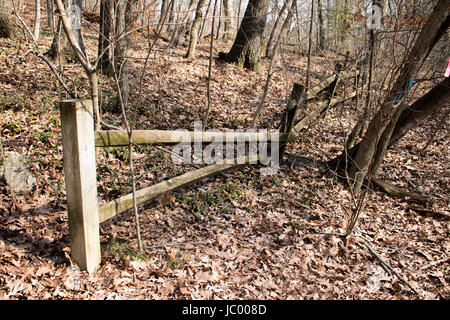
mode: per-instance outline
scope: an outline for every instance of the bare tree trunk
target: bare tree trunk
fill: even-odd
[[[238,3],[237,21],[236,26],[237,30],[241,29],[240,28],[241,18],[241,14],[242,0],[239,0]]]
[[[265,27],[267,14],[269,6],[269,0],[249,0],[249,2],[240,27],[233,45],[228,54],[221,53],[220,57],[227,62],[233,62],[238,63],[239,66],[252,70],[257,70],[259,61],[261,56],[262,39]]]
[[[279,11],[279,15],[278,15],[274,25],[269,37],[266,48],[265,56],[267,57],[271,57],[272,55],[272,44],[276,30],[277,29],[281,19],[286,9],[288,4],[288,0],[285,0],[280,12]]]
[[[54,24],[54,16],[53,1],[51,0],[46,0],[46,4],[47,20],[47,26],[54,30],[55,25]]]
[[[100,17],[99,30],[98,53],[99,65],[102,73],[106,75],[111,66],[110,65],[110,53],[109,55],[110,47],[111,21],[112,17],[112,10],[114,10],[114,5],[113,0],[101,0],[100,7]]]
[[[356,124],[351,133],[347,141],[347,148],[351,148],[356,139],[366,128],[372,101],[372,90],[373,76],[375,61],[375,48],[377,37],[375,30],[371,29],[368,32],[369,43],[368,44],[368,51],[365,63],[369,70],[368,74],[367,93],[365,103],[364,111],[362,115]],[[362,87],[364,87],[364,80],[365,76],[363,75],[362,83]]]
[[[319,29],[319,46],[321,50],[324,50],[325,48],[325,33],[324,16],[323,9],[322,0],[317,0],[318,2],[317,7],[318,11]]]
[[[198,34],[201,21],[203,12],[203,8],[205,3],[205,0],[199,0],[196,11],[194,22],[193,22],[190,34],[190,41],[188,51],[186,55],[186,58],[191,59],[195,58],[195,54],[198,37]]]
[[[174,27],[175,18],[175,14],[176,0],[172,0],[170,1],[169,10],[169,14],[167,28],[166,27],[166,32],[171,33]]]
[[[226,39],[230,36],[231,28],[232,28],[231,17],[230,12],[231,14],[231,4],[232,0],[223,0],[224,16],[224,30],[222,38]]]
[[[314,21],[314,1],[311,1],[311,10],[310,23],[309,36],[308,51],[307,70],[307,74],[305,84],[306,89],[309,90],[310,88],[310,76],[311,60],[312,40],[312,36]]]
[[[33,31],[33,35],[36,41],[40,40],[39,39],[40,31],[40,25],[41,11],[41,7],[40,0],[35,0],[35,18]]]
[[[223,2],[221,1],[219,1],[219,10],[218,19],[219,17],[217,31],[215,39],[218,40],[220,36],[220,31],[222,23],[222,18],[223,6]],[[213,13],[213,19],[215,18]],[[217,8],[213,9],[216,10],[216,9]]]
[[[204,17],[202,20],[201,29],[200,28],[199,38],[202,39],[203,34],[205,26],[206,26],[207,20],[208,15],[210,10],[211,4],[213,0],[209,0],[208,3]]]
[[[64,34],[62,31],[62,23],[61,18],[58,18],[58,20],[53,39],[51,45],[49,49],[45,54],[47,56],[53,61],[59,61],[60,57],[60,45],[62,41],[63,43],[65,39]]]
[[[170,0],[162,0],[161,9],[158,25],[159,26],[164,23],[165,17],[167,15],[170,5]],[[164,24],[161,29],[161,33],[165,33],[167,29],[167,25],[165,24]]]
[[[75,0],[74,2],[78,7],[80,9],[79,13],[80,15],[80,22],[78,27],[75,32],[79,45],[80,49],[86,57],[86,53],[82,35],[82,25],[81,20],[83,9],[83,0]]]
[[[134,20],[133,7],[137,0],[121,0],[117,6],[116,23],[116,37],[120,37],[120,39],[116,41],[114,56],[115,69],[119,76],[119,80],[122,100],[121,102],[126,108],[128,106],[130,96],[129,77],[129,68],[128,59],[126,58],[128,50],[130,38],[128,32],[134,27],[132,27]]]

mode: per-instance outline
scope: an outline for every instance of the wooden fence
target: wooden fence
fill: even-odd
[[[72,258],[81,269],[93,273],[99,267],[101,256],[99,232],[99,224],[123,212],[133,208],[133,195],[129,194],[99,206],[97,200],[96,165],[96,147],[119,146],[125,146],[129,144],[129,139],[126,131],[102,131],[94,132],[93,109],[91,100],[67,100],[60,103],[62,130],[65,183],[66,187],[69,230]],[[286,143],[294,139],[301,130],[309,125],[328,108],[356,96],[355,92],[341,98],[333,98],[331,94],[327,100],[316,105],[311,112],[295,123],[295,116],[300,105],[325,89],[334,86],[333,93],[339,78],[336,74],[325,80],[305,94],[303,86],[295,85],[290,100],[282,120],[282,130],[279,138],[283,149]],[[255,154],[243,158],[235,159],[234,163],[214,164],[179,176],[140,190],[136,192],[137,206],[141,205],[167,192],[175,190],[225,171],[235,169],[248,164],[255,164],[260,160]],[[176,144],[182,141],[194,141],[194,131],[135,130],[132,134],[133,144],[150,144],[154,145],[169,144]],[[258,133],[235,133],[236,138],[247,141],[258,139]],[[213,142],[214,135],[203,131],[202,136],[203,143]]]

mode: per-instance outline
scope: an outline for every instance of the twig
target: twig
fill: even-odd
[[[391,272],[402,282],[410,288],[414,293],[420,297],[421,297],[421,295],[417,289],[413,286],[405,279],[400,275],[386,262],[379,256],[363,237],[355,233],[356,236],[362,240],[362,243],[370,252],[380,263],[384,270],[386,268]]]
[[[208,242],[202,241],[196,241],[198,242],[194,242],[176,243],[163,243],[146,247],[146,249],[151,249],[167,247],[174,247],[190,245],[196,245],[205,244],[209,244]]]

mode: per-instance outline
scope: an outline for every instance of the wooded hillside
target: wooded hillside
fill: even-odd
[[[345,0],[99,0],[0,0],[0,299],[450,299],[449,163],[450,49],[450,2],[446,0],[349,1]]]

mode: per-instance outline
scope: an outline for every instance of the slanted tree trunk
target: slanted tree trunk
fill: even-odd
[[[205,0],[199,0],[196,11],[195,17],[192,26],[190,34],[190,41],[188,51],[186,55],[186,59],[191,59],[195,58],[196,46],[197,45],[199,29],[203,13],[203,8],[205,4]]]
[[[232,62],[236,63],[240,66],[252,70],[258,70],[258,63],[261,57],[262,39],[265,27],[267,14],[269,6],[269,0],[249,0],[245,14],[232,47],[227,54],[221,54],[221,58],[227,62]]]
[[[413,104],[403,109],[393,130],[389,143],[389,147],[396,143],[410,130],[417,126],[422,121],[431,115],[435,113],[438,109],[447,104],[450,104],[450,77],[446,78]]]
[[[444,106],[450,103],[450,78],[446,78],[424,95],[409,106],[404,105],[397,110],[398,114],[394,116],[399,120],[396,121],[388,142],[388,149],[395,144],[411,130],[417,126],[423,121],[432,115]],[[329,162],[329,166],[340,170],[344,169],[346,166],[345,154],[342,154]],[[361,144],[358,144],[347,151],[348,158],[353,158]],[[383,153],[377,153],[375,159],[373,167],[379,167],[374,171],[378,171],[380,164],[383,159],[380,157]],[[386,140],[388,131],[385,131],[380,139],[380,142]]]
[[[379,162],[384,158],[390,138],[398,116],[398,110],[401,105],[404,98],[407,94],[411,79],[413,79],[435,45],[446,31],[450,24],[450,2],[447,0],[439,0],[433,11],[421,31],[416,41],[408,55],[399,69],[398,75],[383,103],[378,111],[370,123],[364,137],[358,147],[348,172],[349,177],[355,192],[359,191],[366,177],[369,177],[374,174],[371,167],[377,157]],[[382,135],[385,134],[385,138],[381,140]]]
[[[271,57],[273,52],[272,48],[272,44],[276,31],[284,13],[284,12],[286,9],[288,4],[288,0],[285,0],[283,5],[276,20],[272,30],[269,37],[266,47],[266,49],[265,56],[270,58]]]
[[[35,18],[33,30],[33,35],[36,41],[38,41],[39,40],[40,28],[41,7],[40,1],[41,0],[35,0]]]

